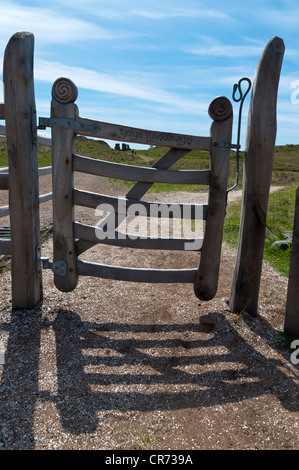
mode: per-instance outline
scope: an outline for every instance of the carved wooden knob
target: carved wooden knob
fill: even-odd
[[[76,86],[71,80],[67,78],[61,77],[54,82],[52,89],[52,95],[53,99],[54,99],[60,103],[65,104],[74,103],[76,100],[78,96],[78,90]]]
[[[232,105],[229,99],[224,96],[220,96],[220,97],[215,98],[210,104],[208,111],[209,115],[213,120],[218,121],[223,121],[227,119],[232,115],[233,111]]]

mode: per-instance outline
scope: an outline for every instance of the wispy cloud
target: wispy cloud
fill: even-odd
[[[285,6],[279,9],[277,8],[269,8],[263,17],[263,23],[279,26],[283,26],[284,29],[290,28],[294,28],[298,29],[298,23],[299,9],[296,1],[296,5],[293,5],[293,7],[289,8]]]
[[[62,12],[49,7],[36,7],[24,6],[11,2],[5,1],[1,3],[1,35],[7,35],[9,36],[18,31],[32,31],[39,41],[47,42],[47,44],[58,43],[65,43],[71,41],[79,42],[98,39],[106,39],[119,38],[130,35],[129,28],[126,32],[114,31],[110,29],[104,28],[92,22],[80,19],[70,14],[62,14]]]
[[[69,77],[79,87],[98,92],[124,96],[135,99],[162,104],[181,109],[187,109],[190,111],[198,113],[206,112],[206,106],[200,103],[182,96],[178,94],[169,92],[161,87],[153,87],[149,79],[147,84],[144,78],[141,85],[137,75],[127,76],[125,73],[116,75],[100,73],[96,71],[80,67],[68,66],[60,63],[47,61],[37,58],[36,60],[35,79],[52,83],[61,76]]]
[[[259,57],[263,49],[262,45],[251,44],[247,44],[239,45],[223,43],[212,37],[202,36],[198,39],[200,40],[200,44],[195,45],[191,46],[185,48],[185,52],[198,55],[205,56],[224,57],[228,58],[251,57]]]
[[[123,18],[125,22],[130,17],[137,17],[157,20],[161,20],[175,18],[208,18],[225,20],[229,20],[230,16],[226,11],[222,11],[218,8],[209,8],[196,1],[188,1],[188,6],[182,6],[181,0],[165,0],[162,2],[159,0],[143,0],[141,3],[140,0],[126,0],[126,2],[122,2],[118,0],[101,0],[100,7],[97,0],[89,0],[87,3],[80,0],[53,0],[57,6],[65,8],[72,7],[82,11],[91,13],[98,17],[103,17],[113,19]]]
[[[163,3],[159,9],[152,8],[146,9],[136,8],[138,9],[131,10],[129,14],[132,15],[147,18],[159,20],[178,17],[179,18],[207,18],[222,19],[229,20],[229,15],[223,12],[216,10],[208,10],[199,8],[197,9],[187,8],[183,8],[163,7]]]

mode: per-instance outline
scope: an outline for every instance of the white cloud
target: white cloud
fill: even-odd
[[[101,0],[100,7],[98,0],[89,0],[87,3],[80,0],[53,0],[58,7],[69,8],[75,8],[80,11],[104,18],[117,19],[121,18],[125,21],[131,17],[135,17],[160,20],[175,18],[208,18],[226,20],[231,19],[227,12],[221,11],[217,8],[213,9],[208,9],[197,1],[187,0],[186,5],[182,7],[181,0],[165,0],[162,2],[159,0],[143,0],[141,3],[140,0],[127,0],[124,2],[117,0]]]
[[[159,20],[178,17],[181,18],[209,18],[225,20],[229,20],[229,15],[226,14],[217,10],[212,10],[185,8],[174,8],[170,6],[167,8],[163,8],[163,4],[159,4],[159,8],[139,9],[134,9],[130,11],[130,15]]]
[[[35,66],[35,79],[52,83],[61,76],[69,78],[79,87],[99,92],[113,94],[151,102],[163,104],[191,112],[199,113],[206,112],[206,105],[190,99],[183,97],[178,94],[169,92],[161,87],[151,85],[149,77],[148,84],[143,77],[142,85],[138,76],[133,77],[124,73],[118,75],[106,74],[80,67],[74,67],[55,62],[46,61],[36,57]]]
[[[16,32],[23,31],[29,31],[33,32],[38,41],[42,41],[49,44],[54,43],[73,41],[83,41],[99,39],[104,39],[119,38],[125,35],[130,35],[129,31],[125,33],[113,32],[88,21],[73,17],[71,14],[63,13],[55,8],[22,6],[16,3],[5,1],[1,3],[1,35],[10,36]]]
[[[295,27],[294,28],[298,29],[298,20],[299,10],[297,4],[295,8],[288,8],[284,7],[281,9],[268,9],[263,18],[263,22],[273,25],[279,26],[283,25],[286,29]]]
[[[214,38],[205,36],[201,36],[200,40],[202,44],[185,48],[185,52],[192,54],[206,56],[211,56],[231,58],[250,57],[259,57],[263,50],[264,46],[260,45],[256,45],[250,44],[239,45],[225,44],[218,40]]]

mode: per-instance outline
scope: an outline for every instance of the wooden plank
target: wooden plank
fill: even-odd
[[[4,217],[8,215],[9,215],[9,206],[3,206],[1,207],[0,208],[0,218]]]
[[[299,336],[299,265],[299,186],[296,192],[294,221],[293,232],[292,246],[290,264],[288,287],[287,295],[286,312],[284,327],[284,332],[289,335],[298,338]]]
[[[11,240],[7,239],[1,239],[0,237],[0,254],[3,255],[11,255]]]
[[[36,134],[34,130],[36,113],[34,92],[33,73],[34,38],[32,34],[24,32],[15,34],[8,43],[5,52],[3,77],[7,142],[9,161],[9,199],[11,232],[12,240],[11,244],[12,258],[11,266],[12,282],[12,305],[14,309],[21,308],[32,309],[42,300],[42,280],[37,265],[37,247],[40,243],[40,238],[38,174],[37,146],[35,142]]]
[[[176,270],[165,270],[151,269],[129,268],[117,266],[104,265],[77,260],[77,268],[79,276],[86,276],[99,277],[103,279],[109,279],[129,282],[158,283],[193,283],[197,271],[196,269]]]
[[[1,171],[0,176],[0,189],[3,190],[8,190],[9,188],[9,174],[7,173],[2,173]]]
[[[119,179],[124,179],[134,181],[138,181],[154,183],[185,184],[193,184],[208,185],[209,183],[210,174],[209,170],[171,170],[133,166],[89,158],[77,155],[73,155],[73,171],[75,171]]]
[[[42,167],[38,169],[38,175],[40,176],[50,174],[52,173],[52,167],[50,166],[46,167]]]
[[[274,156],[276,133],[276,110],[278,86],[285,47],[282,39],[274,37],[268,43],[261,57],[257,67],[253,85],[248,121],[244,165],[242,209],[239,236],[238,250],[232,285],[230,300],[230,307],[233,312],[240,312],[244,309],[253,316],[258,315],[258,301],[262,267],[266,225],[266,219]]]
[[[167,170],[176,163],[189,152],[189,150],[172,148],[170,150],[155,162],[152,166],[152,168],[161,169]],[[128,198],[137,199],[141,199],[151,187],[152,187],[153,183],[137,182],[128,192],[126,196]]]
[[[175,250],[179,251],[183,250],[192,251],[200,251],[203,239],[181,238],[165,238],[143,237],[134,238],[134,237],[124,233],[116,231],[106,231],[104,232],[102,228],[90,226],[76,222],[74,224],[74,237],[97,243],[114,246],[134,248],[138,249],[161,250]],[[194,250],[189,249],[191,244],[193,244]]]
[[[61,260],[67,262],[67,273],[64,277],[56,273],[54,275],[54,281],[55,285],[60,291],[67,292],[71,291],[77,286],[78,278],[76,264],[76,255],[74,242],[73,223],[74,219],[73,212],[73,181],[72,158],[74,152],[75,138],[72,129],[52,128],[52,175],[53,197],[53,234],[54,262]],[[58,79],[53,85],[52,91],[51,116],[55,117],[74,118],[78,115],[77,107],[73,101],[73,96],[76,96],[76,87],[70,80],[62,79],[60,84]],[[63,94],[65,91],[71,95],[71,100],[64,101],[60,99],[60,87]]]
[[[38,135],[37,138],[37,143],[39,144],[51,146],[51,139],[49,138],[43,137]],[[6,126],[0,125],[0,135],[2,136],[6,136]]]
[[[49,138],[38,135],[37,138],[37,143],[43,145],[50,146],[52,145],[52,141],[51,138]]]
[[[114,140],[118,141],[166,147],[194,150],[198,149],[203,150],[211,150],[211,141],[210,137],[205,137],[164,132],[136,128],[87,119],[78,116],[77,121],[80,124],[86,124],[92,127],[97,125],[99,129],[94,131],[80,130],[80,126],[76,127],[76,133],[83,135],[97,137],[103,139]]]
[[[173,148],[169,150],[164,155],[153,164],[152,168],[161,168],[168,169],[173,165],[181,158],[189,152],[189,150],[183,149],[177,149]],[[150,189],[153,183],[137,182],[128,192],[126,196],[129,199],[141,199],[146,192]],[[76,251],[78,256],[93,246],[93,243],[82,239],[76,242]],[[124,217],[118,217],[117,222],[116,220],[115,229],[120,224]],[[108,223],[109,219],[103,221],[101,225],[102,229]]]
[[[52,199],[53,195],[52,191],[51,193],[47,193],[43,195],[39,196],[39,202],[40,204],[48,201]],[[10,211],[9,210],[9,206],[3,206],[1,207],[0,208],[0,218],[4,217],[8,215],[9,215]]]
[[[227,184],[229,169],[230,149],[218,146],[213,144],[219,142],[231,142],[233,117],[231,113],[226,120],[213,122],[211,127],[212,149],[210,155],[210,164],[211,178],[209,191],[208,212],[202,249],[198,270],[194,286],[196,296],[201,300],[207,301],[212,299],[215,295],[217,291],[220,263],[224,220],[226,211],[226,198]],[[228,100],[225,106],[229,107],[229,100],[224,97],[224,101]]]
[[[49,193],[47,193],[39,196],[39,203],[41,204],[53,199],[53,193],[51,192]]]
[[[148,217],[159,217],[164,216],[168,218],[181,218],[185,215],[192,220],[206,220],[208,209],[208,205],[202,205],[173,203],[151,202],[125,198],[109,196],[99,194],[81,190],[74,189],[73,194],[73,204],[81,206],[96,209],[98,206],[103,204],[111,206],[116,214],[118,214],[126,216],[129,208],[137,204],[141,206]]]
[[[51,174],[52,172],[52,167],[50,166],[46,167],[44,167],[38,168],[38,174],[39,176],[44,175]],[[0,174],[6,174],[7,172],[7,177],[9,172],[9,167],[2,167],[4,168],[0,168]]]
[[[0,103],[0,119],[3,120],[5,119],[5,105],[4,103]]]

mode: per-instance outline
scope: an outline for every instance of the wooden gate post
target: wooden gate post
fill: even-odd
[[[212,142],[210,156],[209,208],[199,266],[194,284],[194,290],[197,297],[201,300],[207,301],[212,299],[216,295],[218,283],[224,221],[226,209],[226,195],[229,170],[230,148],[232,134],[233,116],[233,109],[230,101],[225,97],[218,97],[211,102],[209,109],[209,114],[213,121],[211,128],[211,136]],[[227,145],[220,146],[221,142]]]
[[[276,133],[276,115],[277,93],[283,57],[285,48],[283,40],[278,37],[274,37],[268,43],[261,57],[257,67],[254,79],[248,120],[245,153],[243,185],[243,195],[238,250],[232,285],[230,301],[230,307],[233,312],[240,312],[245,310],[253,316],[257,316],[258,302],[264,247],[267,209],[272,173]]]
[[[290,264],[288,288],[286,309],[286,313],[284,329],[285,333],[295,337],[299,337],[299,188],[298,186],[296,193],[294,222],[293,233],[291,257]]]
[[[76,262],[76,253],[73,226],[74,219],[73,198],[73,193],[74,181],[72,160],[74,151],[75,141],[75,134],[70,122],[78,116],[78,108],[74,102],[77,98],[78,90],[74,83],[67,78],[61,77],[54,82],[52,89],[51,116],[54,122],[56,118],[61,119],[66,122],[69,120],[70,124],[65,126],[60,127],[53,122],[52,135],[52,174],[53,196],[53,223],[54,231],[53,236],[54,258],[54,262],[58,269],[54,271],[54,282],[56,287],[63,292],[68,292],[74,290],[78,282],[78,278]],[[63,270],[59,269],[60,264]]]
[[[12,258],[11,265],[12,287],[12,305],[14,309],[23,308],[30,309],[36,306],[42,299],[42,280],[37,261],[37,251],[40,241],[39,197],[38,180],[38,165],[36,135],[36,114],[34,90],[33,71],[34,37],[32,33],[22,32],[12,36],[5,50],[3,75],[4,87],[6,132],[9,167],[9,196],[11,235],[11,246]]]

